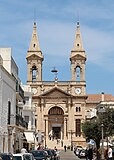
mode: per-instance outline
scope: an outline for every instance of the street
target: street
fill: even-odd
[[[79,160],[81,159],[79,158],[75,155],[73,151],[67,150],[66,152],[63,150],[61,150],[60,153],[60,160]],[[85,160],[86,159],[82,159],[80,160]]]

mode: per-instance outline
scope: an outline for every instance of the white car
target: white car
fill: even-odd
[[[13,154],[13,159],[16,160],[35,160],[32,154],[30,153],[16,153],[18,154]]]

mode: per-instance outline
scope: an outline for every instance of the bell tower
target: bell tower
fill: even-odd
[[[71,64],[71,81],[76,81],[80,82],[80,83],[85,81],[85,68],[86,58],[85,49],[84,51],[81,37],[80,26],[78,21],[77,23],[76,35],[75,37],[74,46],[71,52],[70,58]]]
[[[40,49],[40,47],[37,34],[36,26],[36,22],[34,22],[33,31],[30,44],[29,48],[27,52],[26,58],[27,62],[27,83],[33,83],[38,81],[42,81],[42,62],[44,59],[44,58]]]

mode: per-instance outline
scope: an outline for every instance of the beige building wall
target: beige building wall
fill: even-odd
[[[80,28],[79,21],[77,24],[73,50],[72,48],[70,56],[71,68],[71,80],[67,81],[59,81],[56,76],[54,81],[42,81],[42,73],[43,69],[42,67],[43,59],[43,55],[40,49],[37,33],[36,27],[36,23],[34,23],[33,31],[31,40],[28,52],[26,57],[27,61],[27,85],[30,85],[33,93],[32,100],[36,108],[35,116],[36,120],[36,130],[40,131],[44,136],[44,146],[48,140],[50,135],[54,138],[63,140],[64,144],[73,145],[77,145],[86,146],[86,141],[84,137],[82,132],[81,125],[87,117],[87,111],[91,109],[96,107],[99,102],[103,99],[103,95],[87,95],[86,92],[86,61],[87,57],[82,43]],[[57,70],[53,70],[53,72],[57,73]],[[104,99],[106,98],[104,95]]]

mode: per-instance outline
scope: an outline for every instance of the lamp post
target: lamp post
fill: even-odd
[[[102,114],[102,122],[101,126],[102,136],[102,149],[101,160],[104,160],[104,131],[103,118],[103,113],[105,113],[105,109],[103,105],[101,105],[98,110],[98,112]]]
[[[104,135],[103,128],[104,126],[102,122],[101,126],[102,132],[102,152],[101,159],[104,160]]]

